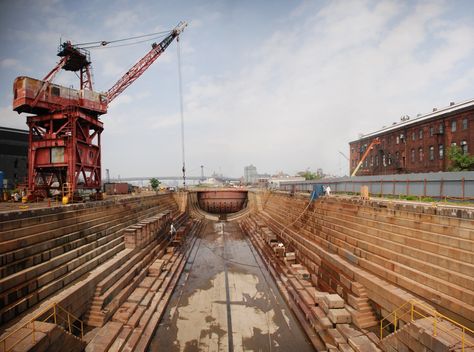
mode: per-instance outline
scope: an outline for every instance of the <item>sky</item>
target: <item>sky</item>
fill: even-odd
[[[474,98],[474,2],[469,0],[435,1],[258,1],[223,1],[97,0],[79,1],[57,0],[0,0],[0,126],[26,129],[26,116],[12,111],[12,84],[17,75],[42,79],[58,62],[57,52],[60,41],[69,40],[73,43],[120,39],[172,29],[182,20],[189,24],[180,37],[181,68],[183,88],[185,161],[188,175],[199,176],[202,164],[206,175],[216,172],[233,177],[242,177],[245,165],[254,164],[259,173],[289,173],[320,168],[327,174],[344,175],[348,173],[348,162],[342,154],[349,155],[349,142],[397,121],[404,115],[412,116]],[[110,104],[108,114],[101,116],[105,128],[102,134],[102,168],[110,170],[111,177],[165,176],[180,175],[182,165],[178,49],[175,40],[145,73]],[[137,61],[149,51],[151,42],[121,47],[92,49],[91,54],[95,91],[106,91]],[[78,78],[64,70],[57,77],[55,83],[78,86]]]

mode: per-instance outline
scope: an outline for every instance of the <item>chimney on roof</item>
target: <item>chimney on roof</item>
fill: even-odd
[[[418,113],[417,116],[418,117],[422,116],[422,114],[420,113]]]
[[[456,105],[455,104],[455,102],[450,102],[450,106]]]
[[[433,108],[432,112],[433,110],[433,112],[437,111],[437,108]]]

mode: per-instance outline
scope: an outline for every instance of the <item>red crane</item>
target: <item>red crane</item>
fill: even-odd
[[[375,146],[380,144],[381,142],[379,138],[374,138],[376,139],[373,139],[365,151],[361,159],[354,170],[353,171],[351,175],[351,177],[354,177],[365,160],[368,156],[370,152]]]
[[[99,116],[106,113],[108,105],[147,70],[150,65],[162,54],[175,38],[177,38],[188,24],[181,22],[159,43],[154,43],[150,51],[132,67],[105,94],[93,91],[89,52],[73,45],[69,42],[62,43],[58,54],[61,58],[58,64],[41,80],[22,76],[15,79],[13,87],[14,98],[13,103],[13,110],[19,113],[24,112],[34,114],[26,117],[29,128],[28,180],[28,192],[33,197],[45,197],[53,193],[62,193],[70,196],[81,190],[90,190],[92,196],[99,197],[101,185],[101,134],[103,130],[103,124]],[[57,85],[52,83],[55,76],[61,69],[78,73],[80,84],[79,90]]]

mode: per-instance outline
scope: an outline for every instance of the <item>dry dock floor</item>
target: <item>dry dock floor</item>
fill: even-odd
[[[190,256],[185,269],[150,346],[150,351],[183,351],[187,352],[204,351],[314,351],[299,324],[282,298],[266,268],[236,223],[208,221],[196,243]]]

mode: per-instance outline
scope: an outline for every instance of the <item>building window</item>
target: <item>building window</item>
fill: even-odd
[[[434,126],[430,126],[430,131],[429,129],[430,133],[430,136],[433,136],[434,134]]]
[[[463,154],[467,154],[468,152],[468,145],[466,140],[462,140],[464,141],[461,141],[460,146],[461,144],[461,148],[463,152]]]
[[[413,130],[412,135],[412,140],[415,141],[416,139],[416,134]]]
[[[60,94],[60,88],[58,87],[52,86],[51,89],[51,95],[56,96],[58,96],[59,98]]]
[[[392,158],[391,153],[388,153],[388,165],[391,165],[392,163]]]
[[[384,167],[388,166],[387,165],[386,162],[386,158],[385,153],[382,158],[382,162]]]
[[[451,145],[451,147],[454,147],[458,144],[456,142],[452,142]]]
[[[423,148],[420,147],[418,150],[419,157],[419,161],[422,162],[423,160]]]
[[[374,165],[374,156],[371,156],[370,166],[373,167]]]
[[[465,130],[468,128],[468,119],[466,118],[465,117],[462,121],[462,129]]]
[[[420,129],[419,132],[419,139],[421,140],[423,137],[423,129]]]
[[[379,166],[379,158],[377,154],[375,157],[375,165],[378,166]]]
[[[456,120],[452,120],[451,123],[451,132],[455,132],[457,128]]]
[[[430,161],[434,160],[434,146],[430,146],[429,149],[429,159]]]
[[[439,134],[443,134],[444,132],[444,125],[441,123],[439,126]]]
[[[441,144],[437,147],[439,147],[439,159],[444,159],[444,146],[445,145]]]
[[[414,163],[415,161],[415,149],[411,149],[411,162]]]
[[[400,140],[399,136],[396,136],[396,144],[398,145],[400,141]]]

